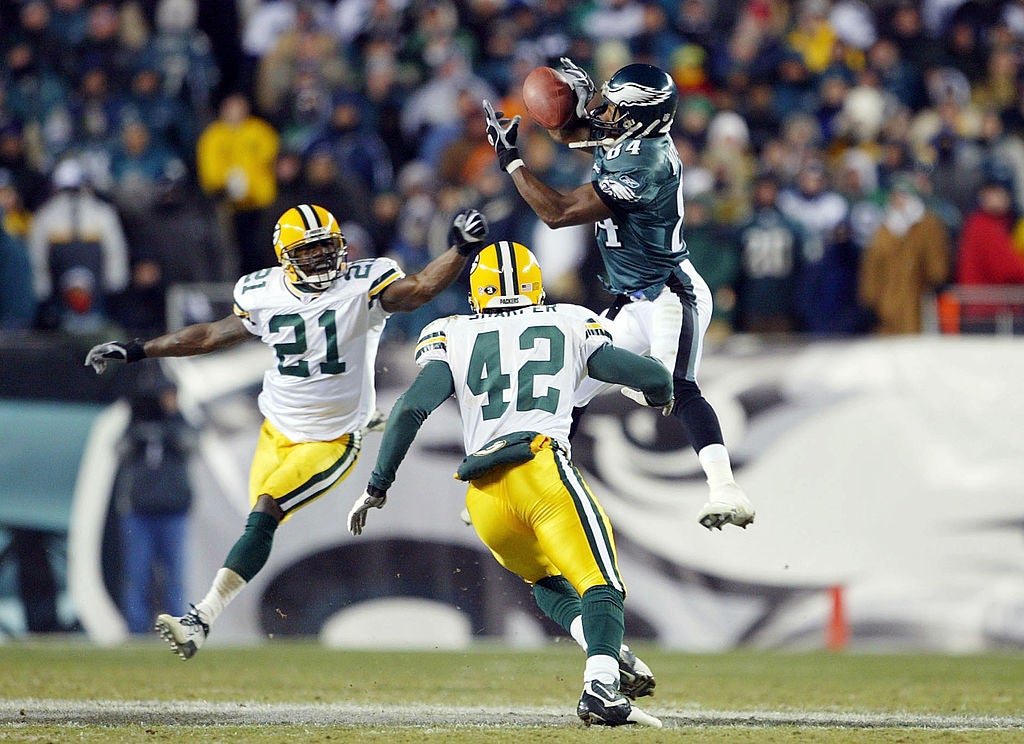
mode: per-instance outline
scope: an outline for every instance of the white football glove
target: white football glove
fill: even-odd
[[[587,106],[595,94],[596,88],[594,81],[586,71],[566,57],[560,57],[562,75],[572,88],[577,100],[576,105],[576,115],[581,119],[585,119],[590,115]]]
[[[489,100],[484,100],[482,104],[485,112],[487,138],[497,154],[501,168],[510,174],[523,165],[518,148],[516,144],[521,116],[517,115],[510,119],[505,118],[503,112],[495,111]]]
[[[385,431],[388,416],[378,409],[375,410],[368,423],[360,430],[363,435],[372,432],[377,433]]]
[[[660,408],[661,415],[666,416],[670,415],[674,404],[674,398],[670,399],[667,403],[659,406],[651,403],[647,400],[645,395],[641,391],[631,388],[623,387],[619,390],[623,395],[645,407]]]
[[[146,357],[142,342],[138,338],[128,342],[106,342],[92,347],[87,354],[85,361],[85,366],[92,366],[97,374],[101,374],[105,371],[108,361],[135,362]]]
[[[356,536],[360,535],[366,523],[367,513],[370,508],[382,508],[386,502],[387,492],[371,485],[367,485],[366,491],[355,501],[348,515],[348,528],[351,534]]]

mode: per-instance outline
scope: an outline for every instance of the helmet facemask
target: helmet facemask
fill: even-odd
[[[650,65],[636,64],[624,67],[603,84],[601,91],[603,103],[590,114],[590,141],[573,143],[572,147],[613,147],[629,139],[660,136],[670,132],[678,102],[678,93],[674,82],[667,73]]]
[[[323,207],[313,204],[299,204],[282,214],[275,226],[272,240],[275,252],[289,282],[301,290],[319,292],[326,290],[346,271],[346,241],[333,215]]]
[[[326,227],[307,232],[325,231],[325,235],[319,237],[311,236],[285,247],[281,251],[280,261],[290,280],[295,284],[318,291],[326,290],[345,271],[346,245],[344,237],[340,232],[326,232]]]

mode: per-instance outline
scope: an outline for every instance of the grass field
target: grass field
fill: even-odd
[[[463,652],[352,652],[328,650],[313,642],[273,642],[254,648],[210,648],[184,663],[155,638],[116,649],[98,649],[82,643],[53,640],[0,644],[0,742],[378,742],[566,742],[618,741],[671,742],[985,742],[1024,742],[1024,655],[951,656],[741,652],[718,655],[677,654],[644,647],[636,649],[655,671],[658,683],[655,697],[642,699],[640,707],[662,718],[665,728],[585,729],[573,713],[581,685],[582,655],[566,642],[530,652],[483,646]]]

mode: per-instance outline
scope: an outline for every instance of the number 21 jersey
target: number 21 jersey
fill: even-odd
[[[374,366],[379,340],[389,314],[379,305],[382,290],[405,275],[391,259],[379,258],[350,262],[345,274],[321,293],[302,292],[288,282],[281,267],[268,268],[240,278],[234,288],[234,310],[250,332],[262,339],[277,355],[277,363],[264,374],[263,388],[257,403],[262,414],[291,441],[329,441],[361,428],[368,422],[375,408]]]

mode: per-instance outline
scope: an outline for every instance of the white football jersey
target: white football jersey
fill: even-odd
[[[497,313],[451,316],[434,321],[422,330],[416,349],[416,363],[422,367],[432,360],[444,361],[451,370],[463,424],[466,453],[475,452],[496,437],[518,431],[536,431],[567,445],[576,388],[587,375],[587,361],[596,350],[611,342],[611,336],[592,311],[572,303],[534,306]]]
[[[351,262],[345,274],[322,293],[303,293],[288,282],[281,267],[268,268],[240,278],[234,288],[234,311],[253,335],[259,336],[277,355],[277,364],[266,372],[258,402],[261,413],[284,435],[295,442],[331,440],[365,427],[376,407],[374,380],[378,342],[389,314],[379,305],[380,292],[405,275],[392,259],[380,258]]]

